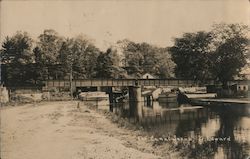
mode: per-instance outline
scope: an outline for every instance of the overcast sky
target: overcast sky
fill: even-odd
[[[7,1],[1,1],[1,23],[0,27],[1,31],[1,40],[8,35],[11,36],[18,30],[27,31],[33,37],[37,37],[45,29],[54,29],[61,35],[71,37],[82,33],[87,35],[91,38],[95,39],[96,44],[99,48],[104,49],[109,45],[119,40],[128,39],[138,42],[146,42],[160,46],[169,46],[173,44],[173,37],[181,36],[185,32],[191,32],[201,30],[209,30],[212,24],[221,22],[230,23],[238,23],[249,24],[250,10],[250,4],[248,0],[139,0],[135,1],[129,0],[106,0],[102,1],[98,0],[92,1],[83,0],[73,1],[47,1],[31,0]]]

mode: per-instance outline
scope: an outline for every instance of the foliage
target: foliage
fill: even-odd
[[[36,46],[33,50],[35,58],[35,62],[37,66],[37,73],[39,74],[39,78],[40,80],[44,80],[48,78],[53,78],[55,79],[59,77],[57,76],[64,76],[63,70],[59,68],[58,61],[59,49],[61,48],[62,44],[63,38],[59,36],[57,32],[51,29],[45,29],[42,34],[40,34],[38,38],[38,43],[37,41]]]
[[[31,51],[32,47],[32,40],[30,36],[25,32],[17,32],[14,36],[10,37],[6,37],[2,45],[1,54],[1,63],[5,65],[3,74],[5,77],[3,78],[5,82],[16,84],[18,83],[21,84],[26,84],[36,80],[38,75],[36,73],[36,69],[34,65],[32,64],[34,60],[33,52]]]
[[[176,65],[171,58],[171,55],[169,53],[168,48],[157,48],[158,51],[156,51],[156,56],[157,62],[155,67],[156,69],[155,75],[159,77],[160,78],[171,78],[175,76],[174,71],[175,65]]]
[[[90,41],[82,36],[80,36],[74,39],[66,39],[63,43],[61,48],[59,52],[59,60],[63,67],[66,72],[69,73],[72,68],[74,78],[91,78],[95,76],[95,69],[97,62],[97,58],[99,54],[99,49],[94,46]]]
[[[120,60],[118,55],[117,54],[116,50],[112,50],[110,47],[105,53],[101,53],[98,57],[97,59],[96,74],[96,78],[126,78],[127,76],[126,71],[123,69],[119,67],[119,62]]]
[[[246,65],[249,52],[247,49],[249,41],[247,37],[249,30],[247,26],[239,24],[217,24],[213,26],[212,30],[207,32],[203,31],[192,33],[185,33],[181,38],[175,38],[174,46],[167,48],[159,47],[146,43],[137,43],[126,39],[117,42],[117,48],[112,47],[105,52],[101,52],[87,36],[79,36],[71,38],[65,38],[60,36],[56,31],[49,29],[45,30],[39,36],[37,42],[33,46],[33,39],[25,32],[18,32],[11,37],[7,36],[3,42],[0,52],[1,56],[1,64],[6,66],[1,73],[5,81],[12,83],[34,83],[36,84],[48,78],[53,79],[61,79],[66,78],[72,73],[74,79],[78,78],[139,78],[145,73],[149,73],[160,78],[170,78],[175,76],[179,78],[185,78],[203,81],[210,78],[216,79],[225,85],[227,81],[232,79],[239,74],[242,68]]]
[[[33,60],[33,54],[31,50],[32,46],[32,40],[28,34],[26,33],[28,32],[18,32],[12,37],[6,37],[2,45],[1,54],[1,62],[3,63],[7,63],[24,64],[31,63]]]
[[[210,55],[211,47],[210,49],[210,44],[212,40],[212,36],[210,32],[199,32],[195,33],[185,33],[182,38],[176,38],[175,41],[175,46],[168,48],[171,53],[173,61],[176,63],[175,73],[177,77],[182,78],[198,80],[203,80],[211,77],[210,70],[209,71],[211,64]]]
[[[228,25],[224,24],[219,24],[221,25],[215,25],[213,31],[214,45],[216,48],[212,57],[213,61],[213,66],[212,71],[215,77],[225,85],[228,80],[232,80],[234,76],[239,75],[241,68],[243,68],[246,64],[247,54],[248,48],[247,50],[248,41],[247,37],[246,37],[248,29],[246,25],[232,24]]]
[[[139,78],[145,73],[149,73],[156,76],[163,78],[167,78],[173,76],[172,71],[173,73],[173,68],[174,64],[171,60],[167,50],[166,48],[161,48],[145,43],[136,43],[128,40],[124,40],[122,41],[118,41],[118,42],[122,47],[125,57],[125,68],[130,76],[134,77]]]
[[[204,32],[204,31],[193,33],[186,33],[180,38],[176,38],[174,46],[170,47],[169,50],[171,53],[173,61],[176,63],[175,73],[177,77],[182,78],[186,78],[203,81],[208,78],[212,78],[216,79],[225,85],[226,85],[227,81],[233,79],[233,77],[239,74],[242,67],[244,67],[246,63],[246,59],[247,45],[248,40],[246,36],[249,30],[247,26],[238,24],[218,24],[213,26],[213,29],[209,32]]]
[[[34,52],[36,53],[36,57],[37,63],[41,63],[45,65],[57,64],[58,63],[57,60],[59,53],[59,51],[61,48],[63,40],[63,38],[59,36],[57,32],[53,30],[49,29],[43,31],[43,33],[39,35],[38,39],[39,39],[36,50],[33,51],[37,51],[38,48],[39,50],[39,52]]]

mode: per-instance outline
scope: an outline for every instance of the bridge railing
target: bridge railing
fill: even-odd
[[[198,85],[197,81],[190,80],[176,79],[81,79],[82,80],[78,79],[72,81],[72,85],[76,87],[89,87],[94,86],[92,87],[105,86],[135,86],[136,84],[144,86],[196,86]],[[70,87],[70,81],[68,80],[49,80],[45,82],[47,87]],[[211,80],[206,83],[207,84],[214,84],[214,81]]]

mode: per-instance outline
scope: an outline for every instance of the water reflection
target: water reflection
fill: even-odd
[[[142,125],[148,133],[150,135],[161,137],[175,136],[177,138],[192,139],[185,142],[177,142],[175,145],[184,156],[188,158],[196,158],[241,159],[245,158],[250,155],[250,119],[249,106],[237,105],[231,105],[204,107],[198,107],[179,109],[173,105],[169,106],[167,103],[162,103],[154,102],[150,105],[146,104],[143,102],[131,102],[129,103],[119,103],[113,108],[115,113],[120,116],[128,118],[130,122],[138,123]]]

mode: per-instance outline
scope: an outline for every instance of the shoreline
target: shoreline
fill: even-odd
[[[137,123],[130,123],[127,118],[120,117],[112,112],[108,111],[110,110],[105,110],[97,109],[94,103],[95,102],[83,102],[81,101],[82,104],[86,104],[87,108],[100,114],[110,121],[113,124],[122,130],[132,132],[130,133],[136,136],[136,140],[143,143],[143,144],[147,143],[148,145],[149,143],[148,148],[151,149],[152,153],[158,156],[160,156],[167,159],[172,159],[185,158],[184,156],[180,156],[180,154],[175,150],[177,150],[174,146],[174,141],[170,141],[164,140],[164,137],[160,137],[155,134],[156,135],[151,135],[146,132],[145,131],[143,127]],[[137,147],[140,151],[144,152],[148,152],[149,151],[145,148],[141,148]]]

